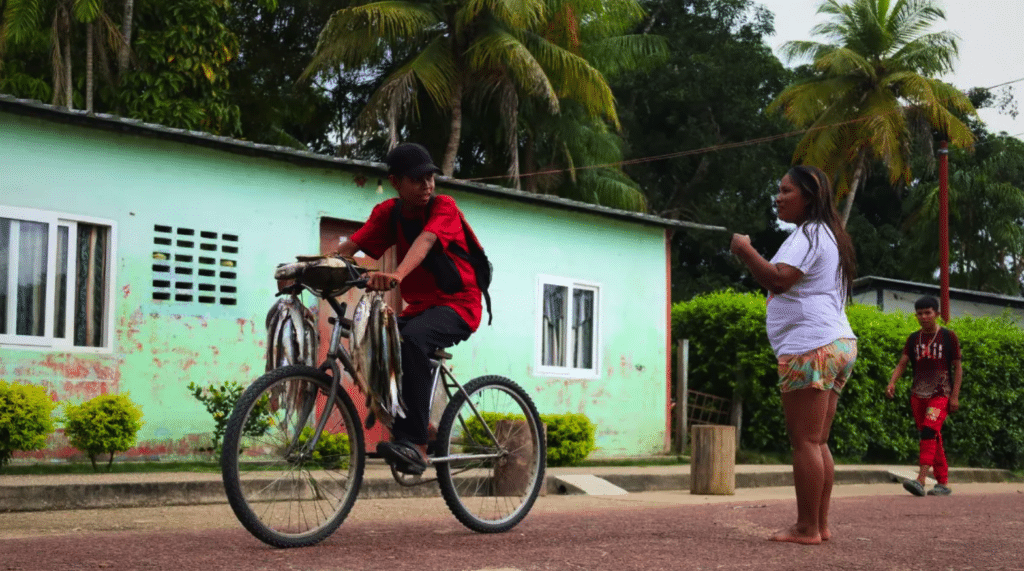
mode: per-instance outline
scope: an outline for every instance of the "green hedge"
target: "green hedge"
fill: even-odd
[[[71,445],[87,454],[95,471],[98,471],[96,459],[99,454],[109,454],[107,472],[111,470],[115,452],[126,452],[135,445],[137,433],[143,425],[141,411],[127,393],[118,395],[100,395],[77,405],[64,403],[64,429]]]
[[[690,389],[732,399],[735,394],[744,400],[741,446],[750,451],[787,452],[789,448],[778,389],[775,362],[765,331],[765,299],[762,295],[718,292],[675,304],[672,312],[673,338],[690,340]],[[949,326],[961,339],[964,372],[959,412],[950,415],[942,431],[949,461],[963,465],[1017,469],[1024,467],[1024,414],[1020,409],[1024,396],[1024,331],[1007,318],[973,318],[968,316],[953,319]],[[911,313],[884,314],[872,306],[850,305],[847,312],[858,341],[858,357],[854,372],[840,400],[829,443],[837,457],[855,461],[917,463],[918,440],[909,404],[910,371],[898,384],[896,400],[888,400],[883,393],[908,335],[919,328]]]
[[[548,466],[569,466],[581,464],[595,448],[596,425],[585,415],[580,413],[566,413],[562,414],[540,414],[541,420],[547,427],[546,447],[547,446],[546,462]],[[466,424],[468,432],[475,441],[484,442],[490,440],[478,418],[472,417]],[[481,413],[493,431],[499,420],[526,420],[522,415],[485,412]]]
[[[31,451],[46,447],[47,437],[54,429],[51,414],[54,406],[44,387],[7,382],[0,379],[0,468],[7,464],[15,451]]]

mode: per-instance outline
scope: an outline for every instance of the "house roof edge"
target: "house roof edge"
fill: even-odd
[[[356,168],[374,171],[382,176],[386,175],[386,166],[381,163],[337,157],[291,148],[257,143],[196,131],[174,128],[104,113],[88,113],[83,110],[70,110],[33,100],[21,99],[0,92],[0,110],[20,115],[32,116],[81,126],[148,136],[253,156],[260,156],[315,166],[337,168]],[[439,185],[480,194],[507,198],[516,201],[596,214],[612,218],[670,229],[699,230],[726,232],[723,227],[669,219],[643,213],[628,211],[494,185],[441,177]]]

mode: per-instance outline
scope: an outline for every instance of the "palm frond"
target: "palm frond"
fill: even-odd
[[[93,22],[103,14],[103,0],[74,0],[72,7],[72,15],[76,21],[86,23]]]
[[[612,77],[625,71],[648,70],[664,62],[668,55],[668,43],[666,38],[652,35],[621,35],[606,38],[590,43],[583,44],[582,51],[584,58],[588,61],[606,77]]]
[[[950,32],[937,32],[920,36],[911,41],[906,43],[889,58],[894,69],[911,70],[924,75],[941,75],[952,71],[958,54],[958,36]]]
[[[547,72],[548,76],[558,82],[553,84],[559,97],[577,101],[585,108],[590,116],[603,116],[619,128],[618,118],[614,104],[614,97],[611,90],[602,74],[583,58],[534,34],[525,34],[523,38],[530,51]]]
[[[617,169],[603,168],[582,171],[576,186],[578,191],[573,197],[586,202],[618,209],[639,212],[647,212],[647,203],[644,194],[636,184]]]
[[[533,29],[543,22],[547,13],[545,0],[468,0],[462,8],[458,11],[456,19],[460,29],[465,29],[471,26],[475,20],[485,14],[492,16],[503,24],[514,29]]]
[[[834,76],[855,75],[873,81],[877,80],[877,72],[871,62],[864,56],[849,48],[839,47],[822,53],[814,63],[815,68],[819,70],[827,76],[834,77]]]
[[[430,5],[397,1],[383,1],[339,10],[333,14],[320,33],[316,50],[310,63],[299,79],[304,80],[316,73],[337,66],[357,68],[367,62],[382,60],[392,43],[404,40],[413,40],[430,35],[440,21],[439,16]]]
[[[579,24],[581,39],[584,43],[600,40],[604,38],[629,34],[646,17],[646,12],[641,4],[635,0],[563,0],[564,4],[571,5],[576,13]]]
[[[528,48],[513,35],[503,31],[495,31],[481,37],[467,49],[468,61],[472,69],[476,71],[499,69],[503,68],[507,69],[519,87],[529,94],[540,98],[548,105],[552,112],[557,112],[559,108],[558,96],[544,69]]]
[[[8,0],[3,15],[3,26],[0,30],[0,38],[10,41],[15,44],[23,42],[40,26],[45,14],[46,2],[38,0]]]

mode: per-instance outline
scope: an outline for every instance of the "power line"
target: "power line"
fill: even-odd
[[[1010,81],[1005,82],[991,87],[983,88],[983,89],[987,90],[991,90],[1000,87],[1024,81],[1024,77]]]
[[[600,164],[569,168],[559,168],[518,174],[519,178],[574,171],[616,167],[653,162],[686,156],[696,155],[762,144],[795,136],[822,129],[838,127],[883,116],[884,114],[866,116],[841,122],[798,130],[776,135],[707,147],[652,156]],[[509,175],[494,175],[494,176],[459,179],[467,182],[507,179]],[[1024,77],[1005,82],[982,89],[989,90],[1024,81]],[[1020,133],[1009,137],[1016,137],[1024,134]]]

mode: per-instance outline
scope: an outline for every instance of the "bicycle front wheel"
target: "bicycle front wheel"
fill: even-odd
[[[333,379],[315,368],[304,366],[288,366],[266,373],[246,389],[233,410],[224,434],[221,460],[223,480],[230,505],[243,526],[259,540],[276,547],[302,547],[320,542],[336,530],[348,514],[356,500],[364,470],[363,433],[354,407],[345,390],[339,386],[334,402],[328,402]],[[322,420],[324,425],[314,447],[311,441]]]
[[[543,485],[546,460],[546,444],[539,415],[529,395],[511,380],[498,376],[484,376],[473,380],[464,387],[464,392],[457,392],[446,408],[438,429],[439,456],[449,458],[437,464],[439,486],[447,505],[455,517],[469,529],[482,533],[504,532],[518,524],[529,512]]]

